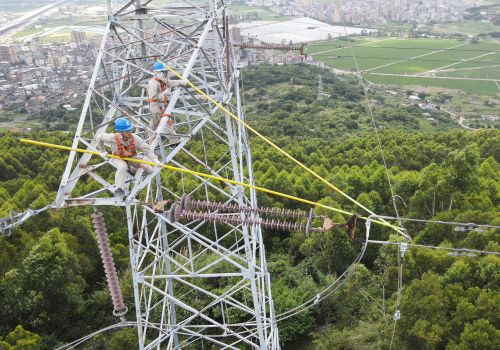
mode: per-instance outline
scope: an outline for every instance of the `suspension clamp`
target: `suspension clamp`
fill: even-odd
[[[408,248],[408,244],[406,243],[401,243],[400,246],[400,252],[402,256],[403,258]]]
[[[399,309],[397,310],[396,311],[393,317],[394,321],[396,321],[400,320],[401,316],[400,310]]]

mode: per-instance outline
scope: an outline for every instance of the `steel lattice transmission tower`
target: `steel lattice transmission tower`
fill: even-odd
[[[185,192],[195,199],[215,200],[256,208],[256,191],[199,177],[161,172],[157,169],[145,178],[140,170],[129,178],[130,191],[126,198],[114,197],[112,162],[87,154],[80,156],[73,151],[69,157],[54,207],[90,205],[95,206],[122,206],[126,209],[137,323],[140,349],[279,349],[279,341],[260,225],[211,224],[200,220],[174,222],[159,208],[169,201],[179,201]],[[218,0],[162,2],[142,0],[132,0],[116,11],[108,2],[109,17],[72,146],[97,151],[96,137],[107,131],[111,132],[113,120],[122,115],[128,116],[135,126],[135,131],[150,143],[163,163],[253,184],[252,161],[245,129],[203,96],[189,87],[175,88],[165,112],[174,115],[176,132],[183,137],[181,143],[173,149],[168,148],[166,139],[161,133],[168,119],[163,117],[157,130],[149,130],[150,114],[145,87],[152,74],[152,64],[158,59],[170,66],[208,95],[244,120],[239,92],[239,71],[236,66],[229,37],[227,2]],[[249,215],[255,219],[255,214],[240,212],[242,219]]]

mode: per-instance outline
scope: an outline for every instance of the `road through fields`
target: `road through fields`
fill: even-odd
[[[337,48],[316,52],[309,55],[312,56],[328,52],[330,52],[338,50],[342,50],[346,48],[347,47],[341,47]],[[376,40],[356,45],[354,46],[365,46],[370,44],[377,43],[383,41],[390,40],[390,38],[386,38],[384,39]]]
[[[462,46],[469,45],[469,43],[465,43],[443,49],[430,52],[425,54],[419,55],[413,57],[402,59],[403,60],[393,62],[376,67],[365,70],[365,72],[368,72],[393,65],[411,60],[415,60],[416,59],[434,54],[445,51],[451,49],[455,49]]]
[[[480,55],[470,58],[461,60],[457,62],[440,67],[423,72],[422,72],[416,75],[418,76],[422,76],[422,75],[434,72],[438,72],[443,69],[467,62],[473,60],[487,56],[498,53],[500,52],[500,50],[496,50],[496,51],[491,52]]]

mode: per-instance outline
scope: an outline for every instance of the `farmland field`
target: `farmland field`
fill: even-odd
[[[474,34],[485,33],[497,31],[500,31],[500,27],[492,24],[488,22],[476,21],[466,21],[462,23],[456,23],[436,24],[433,28],[433,32],[442,33],[447,33]]]
[[[359,69],[367,80],[376,83],[400,85],[420,85],[462,90],[481,94],[494,95],[500,92],[500,41],[481,41],[477,43],[447,39],[390,39],[356,39],[350,42],[338,40],[308,45],[308,53],[317,61],[322,61],[337,69],[355,71]]]

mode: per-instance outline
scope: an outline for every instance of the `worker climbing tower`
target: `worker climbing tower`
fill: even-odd
[[[153,173],[145,176],[141,168],[128,176],[126,195],[115,195],[113,162],[106,157],[71,152],[53,208],[73,206],[122,206],[126,213],[135,305],[129,305],[127,319],[136,318],[140,349],[280,349],[258,211],[248,209],[257,207],[255,191],[198,176],[165,171],[157,167]],[[253,185],[252,160],[245,128],[218,107],[219,103],[244,121],[239,90],[239,71],[235,64],[229,32],[227,2],[222,0],[171,1],[131,0],[116,10],[108,0],[108,20],[72,146],[100,152],[97,140],[104,132],[112,132],[113,121],[120,116],[126,116],[134,126],[134,131],[149,143],[162,163],[211,174]],[[168,65],[171,79],[189,79],[189,85],[172,89],[165,112],[169,117],[162,118],[157,130],[150,130],[150,114],[146,86],[153,73],[152,66],[158,60]],[[182,215],[192,201],[218,201],[235,210],[230,215],[240,217],[239,221],[211,221],[195,215]],[[171,121],[181,143],[172,147],[163,131]],[[211,213],[217,213],[217,208],[210,208]]]

